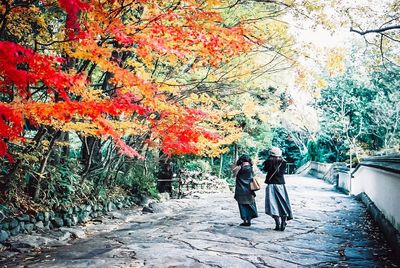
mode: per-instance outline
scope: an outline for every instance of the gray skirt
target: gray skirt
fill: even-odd
[[[265,213],[271,216],[287,216],[287,220],[293,219],[293,215],[288,195],[286,188],[284,184],[269,184],[266,188],[265,203]]]

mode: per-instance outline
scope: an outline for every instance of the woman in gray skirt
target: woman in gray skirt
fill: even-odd
[[[250,188],[250,184],[253,179],[253,164],[250,157],[246,155],[242,155],[238,160],[233,170],[234,174],[236,174],[236,178],[235,193],[234,197],[238,203],[240,215],[243,222],[239,225],[244,226],[251,226],[251,219],[258,217],[256,205],[254,197],[255,196],[254,192]]]
[[[273,217],[276,225],[274,230],[284,231],[287,224],[287,221],[293,218],[291,207],[289,199],[285,185],[284,174],[286,167],[286,161],[282,157],[282,151],[277,147],[273,147],[270,151],[270,155],[268,159],[263,163],[263,170],[267,173],[265,183],[268,184],[266,188],[265,205],[265,213]]]

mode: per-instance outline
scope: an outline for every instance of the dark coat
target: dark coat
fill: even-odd
[[[283,158],[269,157],[263,164],[263,171],[267,173],[265,183],[270,184],[285,184],[284,175],[286,168],[286,162]]]
[[[235,193],[234,197],[240,205],[241,204],[252,204],[254,201],[254,193],[250,188],[250,183],[252,182],[253,178],[253,170],[252,166],[248,165],[243,165],[245,166],[242,166],[238,173],[236,177]]]

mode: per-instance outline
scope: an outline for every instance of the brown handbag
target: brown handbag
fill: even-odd
[[[257,191],[261,189],[261,186],[259,182],[256,177],[253,177],[253,179],[251,183],[250,184],[250,189],[253,191]]]

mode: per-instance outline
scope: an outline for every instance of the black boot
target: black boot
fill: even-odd
[[[275,225],[276,225],[274,229],[273,230],[279,231],[280,230],[280,226],[279,217],[277,216],[273,216],[273,217],[275,221]]]
[[[282,219],[280,227],[280,230],[283,231],[285,230],[287,224],[286,221],[287,217],[285,216],[284,216],[280,218],[282,218]]]
[[[249,220],[244,220],[243,223],[240,224],[240,226],[250,226],[251,224]]]

